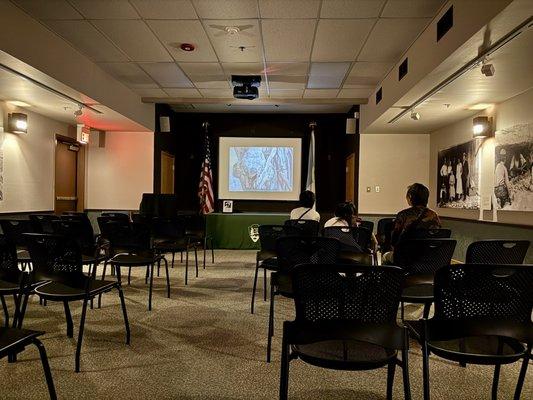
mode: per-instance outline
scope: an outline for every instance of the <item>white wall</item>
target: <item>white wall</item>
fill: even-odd
[[[408,185],[417,182],[428,185],[429,181],[429,154],[430,136],[423,134],[369,134],[360,136],[359,194],[359,214],[395,214],[400,210],[407,207],[405,196]],[[375,185],[380,186],[380,192],[376,194]],[[367,192],[367,187],[371,187],[371,192]]]
[[[438,155],[438,151],[459,144],[464,143],[472,139],[472,116],[466,119],[431,133],[430,188],[431,195],[430,206],[436,207],[436,187]],[[504,129],[520,123],[533,123],[532,107],[533,101],[533,88],[523,93],[478,114],[479,115],[488,115],[493,117],[496,130]],[[491,138],[484,141],[482,149],[481,179],[480,188],[482,203],[486,203],[492,195],[493,187],[494,157],[495,139]],[[527,225],[533,225],[533,212],[505,211],[501,210],[497,212],[497,222],[513,223]],[[439,208],[438,213],[444,216],[471,219],[479,219],[479,210],[468,210]],[[493,214],[490,210],[483,213],[483,220],[492,221]]]
[[[100,148],[95,137],[91,137],[91,143],[88,150],[88,169],[86,200],[86,208],[92,210],[138,210],[143,192],[153,192],[153,177],[154,137],[153,133],[131,132],[106,132],[105,148]]]
[[[55,134],[68,136],[68,124],[58,122],[27,110],[21,110],[8,106],[5,102],[0,102],[0,127],[3,126],[7,131],[7,112],[19,111],[28,115],[28,134],[0,133],[0,148],[3,153],[3,199],[0,203],[0,213],[39,211],[49,211],[54,209],[55,157]]]

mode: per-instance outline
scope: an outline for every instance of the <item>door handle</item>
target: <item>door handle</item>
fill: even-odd
[[[77,197],[73,196],[74,197],[64,196],[56,196],[56,200],[59,201],[76,201],[77,199]]]

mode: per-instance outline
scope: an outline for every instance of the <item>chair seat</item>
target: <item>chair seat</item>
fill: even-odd
[[[17,253],[17,261],[20,262],[31,262],[31,258],[28,250],[18,250]]]
[[[373,265],[373,259],[372,254],[359,252],[347,251],[341,251],[339,255],[339,263],[345,263],[350,264],[355,262],[355,263],[363,265]]]
[[[187,251],[188,247],[187,239],[183,239],[179,240],[156,240],[154,244],[154,248],[158,251],[163,252],[176,252]]]
[[[4,357],[7,353],[18,348],[18,347],[27,345],[35,338],[44,334],[44,332],[39,331],[35,331],[23,329],[19,329],[0,327],[0,358]]]
[[[35,288],[35,293],[46,298],[55,299],[81,299],[85,297],[85,290],[84,288],[68,286],[58,282],[48,282]],[[117,285],[116,281],[95,280],[91,280],[89,289],[89,293],[92,297],[97,294],[102,293],[111,289]]]
[[[260,250],[257,252],[257,256],[256,256],[258,261],[264,261],[272,258],[276,258],[277,256],[276,252],[273,250]]]
[[[0,294],[2,294],[2,292],[9,292],[9,293],[18,291],[19,289],[20,291],[20,285],[17,283],[10,282],[8,281],[0,280]]]
[[[424,303],[431,302],[434,297],[434,286],[430,284],[420,284],[418,285],[408,286],[403,289],[401,299],[406,302],[420,303]]]
[[[366,342],[351,340],[330,340],[309,344],[292,346],[293,353],[306,362],[310,364],[325,368],[344,370],[354,370],[379,368],[389,363],[389,361],[397,356],[397,351],[383,348],[381,346]]]
[[[157,256],[151,256],[132,254],[117,254],[109,260],[110,264],[125,266],[145,266],[150,264],[155,263],[163,257]]]

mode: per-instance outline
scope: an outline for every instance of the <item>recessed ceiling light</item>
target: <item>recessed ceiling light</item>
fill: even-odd
[[[12,100],[11,101],[7,101],[8,104],[19,107],[31,107],[31,105],[22,101],[18,101]]]
[[[475,104],[467,108],[469,110],[484,110],[494,105],[490,103],[477,103],[479,104]]]

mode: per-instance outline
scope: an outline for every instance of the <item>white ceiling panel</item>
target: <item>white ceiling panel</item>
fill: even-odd
[[[304,98],[336,98],[337,95],[339,91],[338,89],[306,89],[304,93]]]
[[[49,20],[45,22],[50,28],[72,44],[77,50],[83,53],[96,62],[109,62],[128,61],[128,58],[119,50],[103,35],[87,21],[81,20]]]
[[[132,88],[133,91],[143,97],[167,97],[167,95],[162,89],[158,88]]]
[[[96,20],[92,22],[134,61],[143,61],[147,62],[158,61],[172,61],[171,57],[155,36],[144,22],[140,20]]]
[[[167,95],[171,97],[195,98],[201,98],[202,96],[200,92],[196,89],[192,88],[187,89],[179,88],[163,88]]]
[[[203,22],[204,27],[214,47],[218,58],[223,62],[261,62],[263,58],[262,51],[262,46],[258,20],[241,20],[237,21],[227,20],[209,20]],[[230,34],[225,31],[225,27],[233,27],[239,30],[239,33]]]
[[[309,63],[267,63],[267,67],[266,70],[267,74],[282,75],[306,75],[309,67]]]
[[[353,61],[361,49],[365,40],[374,24],[375,20],[371,19],[347,19],[343,20],[337,19],[321,19],[318,24],[312,55],[312,61]]]
[[[377,85],[381,80],[392,67],[395,64],[387,62],[355,62],[345,82],[344,87],[346,88],[351,86],[349,85]]]
[[[197,14],[190,0],[129,0],[135,7],[141,16],[146,19],[197,19]]]
[[[120,0],[108,1],[110,0],[69,0],[74,7],[79,11],[88,19],[136,19],[140,17],[136,11],[128,1]]]
[[[339,88],[341,85],[351,64],[348,61],[343,63],[312,63],[309,78],[307,85],[308,88],[319,89]]]
[[[360,87],[358,88],[344,88],[340,90],[338,94],[338,98],[369,98],[372,93],[374,89],[373,87]]]
[[[320,17],[323,18],[377,18],[386,0],[323,0]]]
[[[261,18],[317,18],[320,2],[319,0],[259,0]]]
[[[311,50],[314,31],[315,30],[316,20],[302,19],[285,20],[279,19],[271,20],[262,20],[262,27],[263,37],[266,53],[266,57],[270,62],[285,61],[292,61],[296,62],[309,60]]]
[[[307,81],[307,76],[281,75],[269,75],[268,78],[269,87],[272,89],[304,89],[306,85]]]
[[[228,88],[229,89],[199,89],[200,93],[206,98],[233,98],[233,92],[232,90]]]
[[[422,18],[406,18],[404,19],[379,19],[375,27],[372,31],[366,43],[359,56],[358,61],[385,61],[396,62],[404,51],[409,47],[418,35],[430,21],[430,19]]]
[[[98,65],[107,72],[130,87],[157,88],[157,84],[137,65],[133,63],[99,63]]]
[[[430,18],[434,16],[440,8],[447,0],[389,0],[386,4],[381,16],[384,17],[425,17]]]
[[[226,89],[231,87],[229,81],[223,76],[192,76],[191,78],[193,81],[195,86],[200,89]]]
[[[222,66],[226,75],[228,76],[233,75],[261,75],[264,71],[264,65],[261,63],[222,63]]]
[[[253,0],[193,0],[194,5],[200,18],[209,19],[233,19],[254,18],[258,18],[257,1]]]
[[[164,21],[151,20],[147,22],[150,27],[172,55],[176,61],[199,62],[214,62],[218,61],[215,53],[204,30],[200,21],[194,20]],[[182,43],[188,43],[192,44],[196,47],[194,51],[190,52],[183,51],[179,48]]]
[[[59,19],[63,20],[68,19],[83,19],[83,16],[78,12],[65,0],[49,0],[45,1],[41,0],[15,0],[14,2],[17,4],[27,12],[36,18],[41,19]]]
[[[175,63],[142,63],[138,65],[144,70],[158,83],[163,87],[173,88],[188,87],[193,87],[192,83],[189,79]]]
[[[190,63],[178,63],[180,67],[187,75],[192,76],[196,75],[196,76],[200,75],[223,76],[224,72],[221,67],[219,63],[198,63],[192,62]]]
[[[271,89],[270,92],[270,98],[274,99],[277,98],[302,98],[303,96],[303,90],[298,90],[276,89]]]

